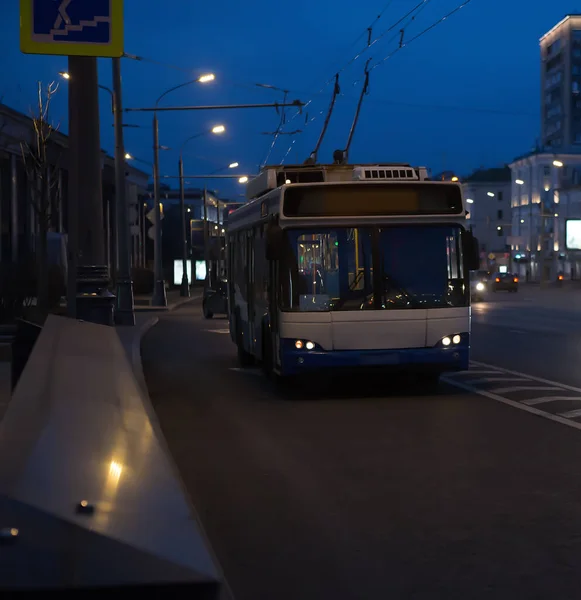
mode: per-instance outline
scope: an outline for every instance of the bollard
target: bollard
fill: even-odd
[[[11,382],[13,392],[24,370],[37,340],[42,330],[42,326],[22,319],[17,321],[17,330],[12,345]]]
[[[114,326],[114,309],[116,296],[110,292],[108,288],[110,281],[109,273],[107,266],[83,266],[78,268],[77,277],[77,295],[76,297],[77,319],[103,325]]]

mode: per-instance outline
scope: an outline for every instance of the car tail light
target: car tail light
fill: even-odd
[[[564,279],[563,275],[559,275],[558,278],[559,281],[562,281]]]
[[[514,278],[514,283],[518,283],[518,278]]]
[[[495,280],[496,282],[500,282],[500,278],[496,278]]]

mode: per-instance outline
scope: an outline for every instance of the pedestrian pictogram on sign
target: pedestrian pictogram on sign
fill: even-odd
[[[123,0],[21,0],[21,49],[23,53],[107,57],[123,57]]]

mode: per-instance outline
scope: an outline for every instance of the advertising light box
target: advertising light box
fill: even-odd
[[[195,281],[204,281],[206,277],[206,263],[202,260],[195,260]],[[174,285],[177,286],[181,285],[183,273],[182,260],[177,258],[174,262]],[[192,260],[187,260],[187,273],[188,281],[192,284]]]
[[[581,219],[570,219],[566,221],[566,246],[567,250],[581,250]]]
[[[174,285],[177,286],[181,285],[182,281],[183,273],[183,264],[181,259],[179,260],[174,260]],[[191,278],[191,260],[187,260],[187,274],[188,280],[191,284],[192,279]]]

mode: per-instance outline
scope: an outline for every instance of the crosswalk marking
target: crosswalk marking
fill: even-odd
[[[498,382],[521,381],[531,381],[527,378],[519,377],[483,377],[485,378],[478,379],[471,381],[472,385],[476,384],[494,382]]]
[[[571,418],[575,418],[581,416],[581,409],[576,409],[574,410],[569,411],[562,413],[558,413],[560,417]]]
[[[502,394],[524,391],[559,391],[563,388],[558,387],[554,387],[524,386],[512,386],[508,387],[502,387],[489,390],[494,393],[504,395]]]
[[[581,396],[576,397],[570,396],[543,396],[543,397],[524,400],[522,402],[527,405],[532,406],[539,404],[548,403],[558,401],[581,401]]]
[[[447,374],[442,377],[442,381],[459,388],[503,403],[562,424],[581,429],[581,422],[573,420],[581,417],[581,408],[564,410],[568,407],[564,403],[581,402],[581,389],[565,384],[548,380],[531,375],[494,366],[476,361],[471,361],[469,371]],[[493,386],[501,382],[515,382],[515,385]],[[516,392],[524,396],[520,400],[509,396]],[[561,392],[560,395],[547,395],[547,392]],[[491,376],[483,377],[483,373]]]

